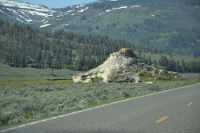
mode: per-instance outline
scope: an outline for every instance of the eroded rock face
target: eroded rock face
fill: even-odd
[[[141,80],[139,75],[142,73],[151,73],[153,77],[161,73],[165,72],[165,71],[146,65],[148,64],[143,63],[139,60],[137,58],[132,50],[127,48],[122,48],[117,52],[110,54],[110,57],[101,65],[94,69],[90,70],[90,71],[74,75],[72,78],[73,78],[74,83],[86,83],[91,82],[91,79],[96,78],[98,78],[102,80],[102,82],[108,82],[106,83],[113,82],[140,82]]]
[[[123,48],[119,50],[119,54],[122,56],[129,57],[134,57],[132,58],[136,57],[132,50],[128,48]]]

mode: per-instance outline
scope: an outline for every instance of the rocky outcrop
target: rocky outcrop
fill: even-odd
[[[87,83],[96,80],[109,83],[110,82],[141,82],[150,81],[155,79],[159,77],[158,76],[162,74],[166,75],[168,74],[173,75],[173,77],[177,76],[177,73],[171,72],[166,71],[152,67],[142,62],[138,59],[137,58],[132,50],[127,48],[122,48],[117,52],[110,54],[110,57],[101,65],[96,68],[84,73],[77,74],[72,77],[75,84],[76,83]]]

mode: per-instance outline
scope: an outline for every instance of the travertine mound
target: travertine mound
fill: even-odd
[[[158,76],[156,75],[165,74],[172,74],[177,77],[177,74],[173,72],[170,72],[155,68],[143,63],[138,59],[137,58],[132,50],[127,48],[123,48],[117,52],[110,54],[110,57],[101,65],[96,68],[84,73],[77,74],[72,77],[75,84],[76,83],[87,83],[92,81],[92,79],[99,79],[100,81],[109,83],[110,82],[143,82],[143,80],[149,81],[152,80]],[[151,78],[145,79],[145,74],[146,76],[150,75]]]

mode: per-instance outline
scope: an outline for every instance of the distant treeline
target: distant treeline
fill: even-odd
[[[151,57],[142,56],[141,54],[137,56],[141,59],[141,60],[147,64],[152,66],[155,67],[161,68],[165,70],[177,72],[183,73],[192,72],[196,73],[200,72],[200,60],[193,59],[193,60],[188,61],[182,60],[184,59],[178,60],[173,59],[173,57],[167,58],[167,56],[161,55],[160,59],[158,61],[154,59],[153,61],[151,58]]]
[[[136,47],[132,44],[122,40],[111,39],[107,36],[94,35],[88,34],[88,35],[69,33],[66,32],[62,29],[52,32],[51,30],[45,31],[41,31],[37,29],[32,29],[29,25],[23,26],[16,23],[12,24],[8,21],[0,20],[0,62],[8,65],[14,67],[23,67],[46,68],[50,68],[61,69],[66,68],[74,70],[85,71],[92,68],[96,67],[105,61],[110,54],[110,53],[115,52],[124,47],[129,48],[136,50],[142,49],[146,52],[163,53],[163,51],[154,49],[152,50],[148,48],[142,47]],[[188,61],[190,62],[169,60],[162,57],[161,61],[157,62],[153,61],[150,59],[143,58],[138,55],[139,58],[143,60],[150,65],[160,66],[164,66],[168,70],[183,72],[200,72],[200,61]]]

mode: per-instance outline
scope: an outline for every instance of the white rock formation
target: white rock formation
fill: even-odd
[[[149,66],[137,59],[135,55],[131,49],[123,48],[117,52],[110,54],[110,57],[101,65],[94,69],[90,70],[90,71],[74,75],[72,78],[73,78],[74,83],[86,83],[91,82],[91,79],[97,78],[102,79],[102,82],[108,82],[106,83],[113,82],[137,82],[141,81],[140,78],[139,74],[142,72],[148,72],[152,74],[154,76],[156,75],[155,72],[160,74],[161,73],[166,72],[166,71]]]

